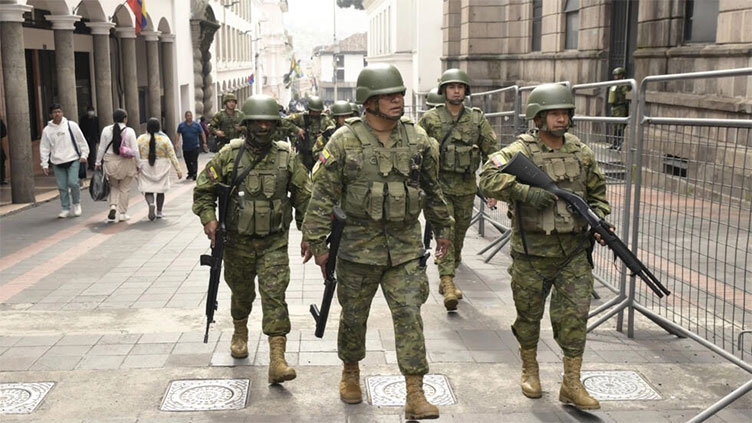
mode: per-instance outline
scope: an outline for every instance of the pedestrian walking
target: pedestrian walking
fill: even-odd
[[[49,163],[52,163],[61,200],[62,209],[57,218],[67,218],[71,213],[71,200],[72,202],[72,214],[76,217],[82,214],[80,199],[79,172],[80,166],[85,166],[89,152],[87,142],[78,124],[65,118],[64,113],[60,104],[55,103],[50,106],[49,111],[52,117],[43,130],[39,146],[42,169],[45,175],[49,174]]]
[[[215,114],[211,121],[209,128],[210,132],[215,138],[218,150],[220,149],[231,140],[241,136],[242,129],[243,113],[237,110],[237,97],[232,93],[228,93],[224,95],[223,102],[224,108]]]
[[[194,192],[193,212],[200,217],[205,232],[214,246],[218,222],[215,210],[219,183],[231,185],[227,209],[224,277],[231,291],[231,311],[234,327],[230,348],[232,357],[243,358],[248,356],[248,320],[256,294],[254,284],[257,275],[262,307],[262,331],[268,338],[270,356],[268,374],[268,383],[280,383],[294,379],[297,373],[285,361],[286,337],[291,329],[285,294],[290,278],[288,247],[289,228],[294,207],[296,224],[299,229],[311,195],[311,183],[306,170],[288,143],[271,138],[280,120],[275,99],[266,95],[253,95],[243,104],[245,139],[234,139],[209,161],[205,168],[199,175]]]
[[[339,390],[342,402],[353,404],[362,402],[359,363],[366,355],[366,324],[373,297],[380,286],[391,311],[395,334],[398,366],[405,377],[407,392],[405,410],[405,418],[437,418],[440,410],[425,399],[422,377],[428,372],[421,309],[429,294],[426,269],[418,263],[424,251],[419,216],[424,209],[427,220],[433,225],[437,240],[436,255],[441,258],[446,252],[449,242],[448,237],[453,223],[438,183],[435,160],[425,131],[407,118],[403,118],[405,88],[401,74],[394,65],[376,64],[364,67],[357,79],[357,102],[364,105],[366,112],[363,118],[352,118],[334,134],[320,155],[314,171],[315,177],[312,199],[303,223],[304,261],[312,255],[323,272],[330,257],[326,241],[330,229],[332,207],[339,203],[347,215],[347,225],[342,235],[336,264],[338,300],[342,308],[338,334],[338,355],[344,364]]]
[[[109,200],[110,208],[107,219],[108,224],[120,221],[126,221],[130,218],[127,214],[131,184],[138,171],[137,164],[140,158],[137,140],[134,130],[126,125],[128,119],[127,112],[122,109],[116,109],[113,114],[114,124],[106,127],[102,130],[97,156],[96,169],[103,168],[111,187]]]
[[[517,315],[512,330],[519,343],[522,362],[521,388],[524,395],[531,398],[540,398],[542,394],[537,359],[537,344],[547,296],[551,290],[550,316],[554,338],[563,351],[564,376],[558,400],[584,410],[600,408],[598,401],[590,396],[580,381],[580,373],[587,332],[586,326],[593,287],[591,252],[593,243],[601,238],[597,235],[594,240],[585,220],[567,207],[565,202],[546,190],[517,182],[514,176],[501,172],[501,168],[517,153],[527,156],[562,188],[580,195],[602,219],[612,211],[606,198],[606,182],[591,149],[568,131],[575,111],[574,97],[568,87],[558,84],[542,84],[530,93],[526,108],[525,119],[534,121],[536,129],[521,135],[511,144],[491,156],[480,174],[480,189],[484,195],[508,202],[512,224],[511,254],[513,262],[509,269],[512,279],[511,283]]]
[[[627,99],[627,93],[631,91],[631,85],[626,84],[624,85],[614,85],[609,88],[608,97],[608,103],[610,106],[611,117],[625,117],[629,116],[629,99]],[[616,123],[614,129],[612,143],[609,148],[617,151],[621,151],[624,135],[624,129],[626,125],[622,123]],[[614,80],[618,80],[623,79],[625,75],[625,71],[623,67],[616,67],[612,73]]]
[[[5,163],[7,158],[2,141],[7,135],[6,127],[4,121],[0,117],[0,185],[4,185],[8,183],[5,178],[6,171],[5,170]]]
[[[182,179],[182,172],[170,140],[167,135],[163,133],[158,119],[150,118],[147,122],[147,133],[140,136],[137,140],[140,158],[138,163],[140,171],[137,180],[139,191],[143,193],[148,206],[148,217],[150,221],[163,217],[164,193],[170,189],[170,171],[171,167],[176,170],[178,179]]]
[[[211,140],[210,139],[210,134],[209,127],[204,116],[199,117],[199,122],[203,130],[206,142],[204,145],[203,150],[206,154],[210,151],[209,146]]]
[[[181,145],[180,141],[182,135],[182,147],[183,155],[187,168],[187,179],[191,179],[195,181],[197,177],[198,167],[198,157],[202,148],[206,148],[207,143],[205,134],[201,124],[193,120],[193,115],[191,111],[185,111],[185,121],[180,123],[177,129],[177,136],[176,145]]]
[[[472,220],[474,200],[477,192],[476,172],[480,165],[486,160],[488,155],[498,150],[496,134],[480,108],[469,108],[464,106],[465,97],[470,94],[470,83],[468,75],[460,69],[449,69],[442,74],[437,94],[445,97],[445,102],[424,113],[418,123],[430,136],[438,141],[440,158],[439,175],[440,186],[455,222],[448,253],[443,259],[437,261],[440,278],[439,291],[444,297],[444,305],[447,311],[456,310],[458,302],[464,295],[454,284],[455,269],[460,265],[465,236]],[[488,207],[495,207],[495,199],[489,201]]]
[[[80,119],[80,126],[89,147],[89,154],[87,159],[88,169],[92,171],[95,167],[97,148],[97,143],[99,142],[100,130],[98,117],[93,106],[88,105],[86,114],[82,115]]]

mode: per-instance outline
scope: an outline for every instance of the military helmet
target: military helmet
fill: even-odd
[[[341,100],[336,102],[330,107],[331,115],[334,116],[346,116],[354,114],[350,105],[347,101]]]
[[[453,68],[447,70],[442,74],[439,85],[438,90],[438,94],[445,95],[444,90],[444,86],[451,83],[460,83],[464,84],[466,88],[465,95],[470,95],[470,83],[469,78],[466,72],[460,69]]]
[[[243,122],[254,120],[268,120],[277,121],[281,120],[277,102],[273,97],[263,94],[252,95],[242,106],[242,111],[244,115]]]
[[[426,100],[426,105],[433,107],[445,103],[445,96],[438,93],[438,88],[434,88],[429,91]]]
[[[308,98],[307,106],[306,107],[308,111],[321,112],[324,110],[324,104],[322,99],[318,96],[312,96]]]
[[[226,93],[223,98],[223,105],[224,105],[229,101],[236,101],[237,103],[237,98],[235,94],[233,93]]]
[[[356,104],[351,102],[348,104],[350,104],[352,111],[353,114],[356,115],[360,115],[360,107]]]
[[[574,97],[569,88],[563,85],[554,83],[548,83],[542,84],[535,88],[529,95],[526,108],[525,119],[530,120],[534,119],[540,112],[549,110],[566,109],[575,110]]]
[[[378,63],[364,67],[359,74],[356,85],[356,104],[363,104],[370,98],[377,95],[400,93],[404,93],[406,90],[402,77],[398,69],[390,64]]]
[[[625,69],[622,67],[617,67],[613,69],[612,74],[614,76],[620,75],[624,75],[625,73]]]

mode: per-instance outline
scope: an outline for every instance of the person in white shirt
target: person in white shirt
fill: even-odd
[[[41,166],[45,175],[49,174],[49,163],[52,163],[58,186],[62,208],[58,218],[67,218],[71,213],[71,199],[73,216],[80,216],[82,212],[80,201],[79,174],[79,167],[86,165],[89,148],[85,138],[77,123],[66,119],[60,104],[55,103],[50,106],[49,111],[52,118],[43,130],[40,145]]]
[[[95,168],[100,170],[104,162],[104,170],[111,187],[109,201],[110,207],[107,222],[112,223],[119,221],[125,221],[130,218],[126,213],[128,208],[130,188],[134,178],[138,171],[137,163],[140,158],[135,131],[131,128],[126,126],[128,117],[126,111],[122,109],[116,109],[113,114],[114,124],[104,128],[101,133]]]

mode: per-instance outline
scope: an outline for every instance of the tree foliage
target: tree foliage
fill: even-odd
[[[336,0],[338,7],[342,8],[346,8],[353,7],[356,9],[364,10],[363,4],[363,0]]]

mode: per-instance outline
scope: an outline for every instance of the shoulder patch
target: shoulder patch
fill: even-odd
[[[494,165],[499,168],[503,166],[503,163],[502,163],[499,155],[497,154],[491,156],[491,160]]]
[[[209,166],[206,168],[206,172],[207,176],[211,182],[215,182],[217,181],[219,176],[214,167],[215,166]]]
[[[327,160],[331,157],[331,155],[327,149],[325,147],[324,149],[319,155],[319,162],[322,164],[326,164]]]

